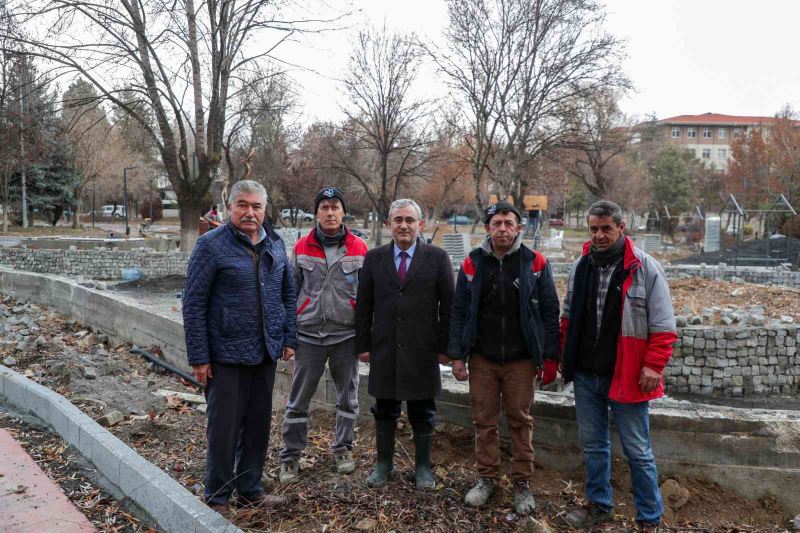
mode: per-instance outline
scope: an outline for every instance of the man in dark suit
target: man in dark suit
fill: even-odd
[[[446,362],[450,305],[454,290],[451,262],[446,251],[418,239],[424,224],[420,207],[411,199],[400,199],[391,204],[387,224],[392,231],[393,242],[368,251],[360,273],[356,311],[356,351],[361,361],[370,363],[369,392],[377,400],[372,410],[376,425],[377,462],[366,483],[372,487],[384,485],[393,470],[396,424],[400,414],[401,402],[406,401],[415,444],[415,481],[418,488],[433,489],[436,481],[429,466],[436,409],[434,397],[441,393],[440,362]]]

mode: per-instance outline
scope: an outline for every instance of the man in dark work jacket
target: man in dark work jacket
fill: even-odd
[[[545,384],[555,380],[558,355],[558,325],[559,303],[549,263],[543,255],[522,245],[520,214],[511,203],[499,202],[486,209],[485,225],[488,235],[482,246],[470,253],[461,268],[452,312],[448,355],[454,359],[453,372],[458,381],[469,378],[471,403],[475,428],[475,450],[479,480],[466,496],[465,503],[479,507],[487,502],[499,480],[499,426],[501,411],[505,411],[512,442],[512,465],[511,478],[515,484],[514,508],[519,515],[534,511],[535,503],[529,484],[533,474],[532,419],[530,412],[537,368]],[[465,362],[469,358],[469,375]]]

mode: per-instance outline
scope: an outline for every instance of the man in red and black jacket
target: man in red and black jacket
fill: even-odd
[[[537,370],[545,383],[551,383],[556,377],[558,350],[558,325],[559,303],[549,263],[543,255],[523,246],[519,211],[509,202],[497,202],[485,211],[485,227],[488,234],[482,246],[472,251],[464,262],[459,273],[451,316],[448,354],[453,360],[453,373],[457,380],[469,379],[471,403],[475,422],[476,461],[480,478],[464,499],[468,505],[483,506],[492,494],[499,478],[499,426],[501,410],[505,412],[512,440],[512,479],[515,483],[514,507],[518,514],[529,514],[536,506],[529,485],[533,475],[532,418],[530,413]],[[465,365],[469,359],[469,374]]]
[[[663,509],[656,466],[649,435],[649,401],[663,395],[663,370],[672,354],[672,345],[677,339],[673,308],[664,270],[655,259],[633,245],[633,241],[624,235],[625,225],[620,207],[612,202],[601,200],[590,207],[587,218],[591,240],[585,244],[582,257],[572,265],[562,312],[563,358],[563,380],[574,383],[576,415],[586,468],[586,505],[569,513],[564,519],[575,528],[588,528],[612,519],[613,501],[611,482],[611,450],[609,412],[613,413],[614,422],[630,468],[637,522],[642,531],[658,530]]]
[[[350,231],[343,223],[346,208],[344,194],[338,188],[328,187],[318,191],[314,201],[317,226],[298,241],[294,250],[294,272],[298,294],[296,316],[298,332],[298,347],[295,359],[292,386],[283,421],[283,447],[280,453],[281,465],[279,480],[284,483],[294,480],[298,476],[300,455],[306,446],[310,403],[327,365],[335,387],[337,400],[335,431],[332,448],[338,474],[350,474],[356,469],[353,455],[354,429],[358,412],[358,358],[354,355],[355,311],[359,275],[367,250],[366,243]]]

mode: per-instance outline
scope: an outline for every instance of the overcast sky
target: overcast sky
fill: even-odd
[[[772,115],[787,102],[800,111],[800,70],[798,66],[800,2],[785,0],[702,0],[608,0],[608,31],[627,41],[627,59],[624,66],[637,91],[623,102],[623,111],[635,115],[654,113],[660,118],[683,114],[711,112],[738,115]],[[345,72],[351,39],[355,29],[351,29],[281,47],[278,56],[305,67],[307,71],[293,70],[303,111],[301,121],[306,124],[316,120],[339,120],[342,116],[338,105],[344,101],[337,79]],[[359,12],[350,19],[354,28],[364,21],[377,25],[384,23],[396,31],[415,32],[430,39],[438,39],[448,19],[444,2],[439,0],[352,0],[353,9]],[[435,96],[446,95],[445,89],[432,73],[425,71],[418,85],[419,91]]]

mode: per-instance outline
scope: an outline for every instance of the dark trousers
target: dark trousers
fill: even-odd
[[[435,426],[435,421],[436,407],[434,399],[430,399],[416,400],[410,400],[406,402],[408,415],[409,420],[415,433],[430,434]],[[376,398],[376,403],[372,406],[371,411],[376,421],[397,421],[401,413],[402,400]]]
[[[264,492],[261,482],[270,432],[272,405],[272,395],[275,377],[276,363],[267,356],[263,362],[254,366],[218,364],[212,363],[212,376],[206,389],[207,409],[207,454],[205,484],[205,498],[208,503],[226,504],[234,489],[244,498],[253,498]]]

